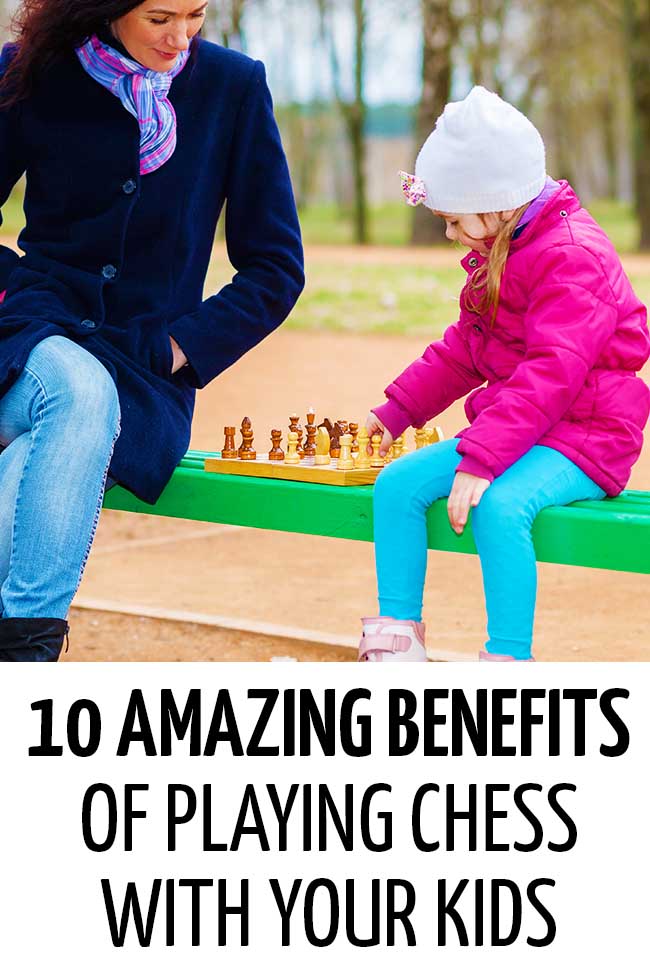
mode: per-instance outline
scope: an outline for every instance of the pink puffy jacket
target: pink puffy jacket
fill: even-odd
[[[410,425],[419,427],[470,391],[465,408],[470,425],[459,434],[460,470],[493,480],[537,443],[561,451],[611,496],[623,490],[642,447],[642,431],[650,411],[650,392],[644,381],[636,375],[650,355],[646,308],[635,295],[609,239],[580,204],[571,187],[566,182],[512,243],[502,280],[498,312],[494,327],[490,327],[490,312],[482,316],[465,310],[461,295],[461,317],[384,391],[389,401],[374,411],[395,437]],[[472,251],[461,262],[469,275],[486,259]]]

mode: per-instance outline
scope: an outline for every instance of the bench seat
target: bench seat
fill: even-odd
[[[202,521],[366,541],[373,540],[372,509],[373,486],[343,487],[234,475],[210,474],[203,470],[204,457],[215,455],[190,450],[178,467],[157,503],[152,506],[141,501],[125,489],[115,486],[107,493],[104,506],[110,509]],[[574,503],[570,506],[545,509],[537,518],[533,530],[537,559],[546,562],[650,574],[650,492],[626,491],[614,499]],[[428,516],[428,540],[430,549],[464,553],[477,553],[469,527],[460,538],[451,530],[447,518],[445,500],[433,504]]]

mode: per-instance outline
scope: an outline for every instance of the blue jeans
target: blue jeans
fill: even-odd
[[[65,618],[81,579],[99,517],[107,471],[119,430],[119,401],[114,381],[101,363],[81,347],[61,335],[45,338],[32,351],[21,375],[0,402],[0,513],[0,611],[4,617],[36,617]]]
[[[606,493],[573,463],[556,450],[536,445],[492,483],[472,513],[471,524],[482,567],[488,625],[487,651],[523,659],[531,655],[537,580],[536,560],[531,534],[533,520],[544,507],[589,499],[602,499]],[[374,529],[380,615],[420,621],[427,560],[426,512],[433,502],[449,495],[460,458],[456,450],[457,438],[421,449],[394,462],[383,471],[376,482],[374,496]]]

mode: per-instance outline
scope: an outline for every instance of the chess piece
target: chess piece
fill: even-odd
[[[271,461],[280,462],[284,460],[285,456],[284,452],[281,448],[282,431],[274,428],[271,433],[272,448],[268,455],[268,459]]]
[[[388,450],[385,456],[385,464],[387,465],[391,463],[394,459],[394,448],[392,444]]]
[[[236,428],[231,426],[225,426],[224,431],[225,439],[224,446],[221,452],[222,459],[236,459],[239,455],[235,443],[235,438]]]
[[[254,435],[250,418],[246,417],[242,420],[241,430],[242,442],[238,452],[240,460],[252,460],[256,459],[256,452],[253,448],[253,443]]]
[[[340,455],[340,437],[345,433],[345,429],[340,425],[345,421],[337,421],[334,425],[330,434],[330,456],[337,459]]]
[[[289,416],[290,422],[289,431],[297,433],[297,450],[299,459],[302,459],[304,455],[304,451],[302,447],[303,430],[299,423],[299,414],[293,414]]]
[[[425,428],[416,428],[415,431],[415,436],[416,450],[421,449],[427,445],[427,436]]]
[[[357,438],[358,436],[359,424],[355,423],[349,423],[349,432],[352,436],[352,456],[355,457],[359,450],[359,446]]]
[[[316,454],[316,435],[317,429],[314,422],[315,418],[315,412],[310,409],[307,413],[307,423],[305,428],[306,430],[307,437],[304,449],[304,458],[310,463],[314,463],[314,458]]]
[[[337,468],[339,470],[350,470],[354,469],[354,461],[351,454],[352,438],[351,434],[347,433],[341,436],[340,441],[340,454],[338,459]]]
[[[403,455],[404,451],[404,437],[405,436],[401,435],[395,439],[392,446],[393,454],[393,460],[399,459]]]
[[[358,470],[366,470],[370,469],[370,458],[367,452],[367,448],[369,443],[369,439],[367,431],[365,427],[361,427],[358,432],[358,441],[359,449],[356,457],[354,461],[354,467]]]
[[[320,466],[330,465],[330,438],[328,430],[325,426],[320,426],[317,431],[315,447],[316,451],[314,459],[315,465]]]
[[[444,435],[442,429],[438,426],[433,427],[427,427],[427,443],[428,445],[436,443],[444,440]]]
[[[294,429],[288,433],[287,441],[287,451],[285,457],[285,464],[291,464],[296,465],[300,463],[300,457],[297,451],[298,439],[298,434]]]
[[[383,468],[385,465],[385,459],[380,454],[380,446],[383,438],[381,434],[374,434],[371,439],[372,449],[372,455],[370,459],[370,468]]]

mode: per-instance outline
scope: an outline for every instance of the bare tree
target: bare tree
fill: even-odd
[[[640,246],[642,250],[650,250],[650,4],[649,0],[624,0],[625,28],[634,113],[634,147],[636,202],[640,225]]]
[[[323,39],[328,46],[334,95],[343,119],[350,151],[353,180],[354,231],[356,243],[366,244],[369,238],[366,169],[366,151],[365,130],[367,111],[364,88],[367,20],[366,0],[350,0],[354,27],[354,37],[352,67],[352,95],[345,94],[334,26],[338,6],[335,0],[317,0],[321,19]]]
[[[451,0],[421,0],[421,9],[423,33],[422,66],[422,91],[416,119],[416,140],[418,147],[422,145],[449,100],[452,68],[452,54],[458,33],[459,25],[453,11]],[[435,220],[427,209],[421,206],[414,209],[411,239],[414,244],[437,243],[444,241],[444,225],[439,221]]]
[[[211,5],[208,9],[208,20],[206,24],[206,32],[208,37],[212,38],[227,47],[242,51],[245,50],[245,38],[243,23],[245,8],[248,4],[248,0],[222,0],[222,2]]]

